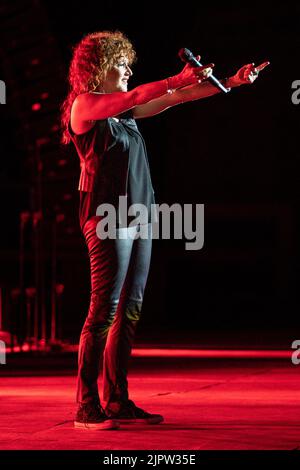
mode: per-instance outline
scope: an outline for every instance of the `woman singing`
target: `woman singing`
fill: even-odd
[[[127,89],[136,55],[131,43],[123,33],[103,31],[86,35],[75,48],[69,71],[70,91],[62,106],[63,144],[73,141],[80,160],[81,172],[79,184],[80,198],[80,226],[85,239],[90,260],[91,290],[89,310],[80,337],[78,360],[77,400],[78,408],[74,424],[76,428],[93,429],[118,429],[120,422],[142,422],[150,424],[160,424],[164,418],[159,414],[152,414],[140,408],[129,398],[127,377],[128,365],[136,329],[140,316],[151,256],[151,204],[155,204],[145,144],[134,120],[157,114],[172,106],[216,94],[220,91],[208,82],[201,83],[211,74],[213,65],[194,67],[187,64],[179,74],[157,81],[141,85],[129,91]],[[99,237],[98,224],[103,218],[96,209],[103,203],[112,205],[116,210],[115,237]],[[255,68],[253,64],[244,65],[234,76],[223,81],[224,85],[230,88],[253,82],[267,63]],[[134,216],[121,219],[118,199],[125,196],[128,208],[133,204],[143,204],[148,210],[149,217],[143,224],[134,222]],[[100,402],[97,380],[101,370],[103,375],[103,396]]]

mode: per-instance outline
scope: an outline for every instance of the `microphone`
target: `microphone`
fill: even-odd
[[[193,66],[202,66],[202,65],[195,57],[189,49],[185,48],[181,48],[178,54],[178,55],[183,62],[191,64]],[[226,88],[217,78],[212,75],[206,79],[215,86],[225,93],[227,93],[232,89],[230,88]]]

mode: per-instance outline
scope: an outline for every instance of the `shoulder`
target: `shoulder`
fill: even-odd
[[[88,92],[80,94],[75,98],[75,99],[72,105],[72,109],[75,108],[79,108],[86,105],[89,105],[92,101],[99,100],[99,96],[100,98],[103,94],[104,93],[94,92]]]
[[[71,108],[70,121],[70,125],[71,129],[75,135],[83,134],[87,132],[95,126],[96,120],[81,120],[82,111],[85,107],[90,105],[91,95],[98,95],[101,93],[96,93],[86,92],[88,93],[78,94],[73,103]]]

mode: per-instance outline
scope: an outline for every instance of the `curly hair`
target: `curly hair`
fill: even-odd
[[[88,34],[73,48],[73,56],[71,60],[68,77],[69,87],[69,91],[67,96],[61,106],[61,117],[62,137],[61,142],[67,145],[70,141],[70,135],[68,129],[68,125],[71,109],[73,102],[78,95],[84,93],[98,89],[102,84],[107,72],[116,62],[122,55],[126,56],[130,66],[136,59],[136,54],[132,44],[122,32],[118,31],[102,31]]]

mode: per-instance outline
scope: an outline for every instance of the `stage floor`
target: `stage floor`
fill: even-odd
[[[159,425],[124,424],[119,430],[103,431],[74,430],[72,421],[76,407],[74,403],[76,378],[74,371],[41,376],[27,371],[27,376],[0,377],[0,413],[1,417],[0,440],[0,449],[28,449],[57,450],[61,449],[104,450],[159,450],[164,449],[175,450],[267,450],[271,449],[282,450],[300,449],[300,366],[293,365],[290,360],[206,360],[202,359],[170,362],[164,360],[144,363],[133,360],[129,377],[130,397],[142,408],[165,415],[165,422]]]

